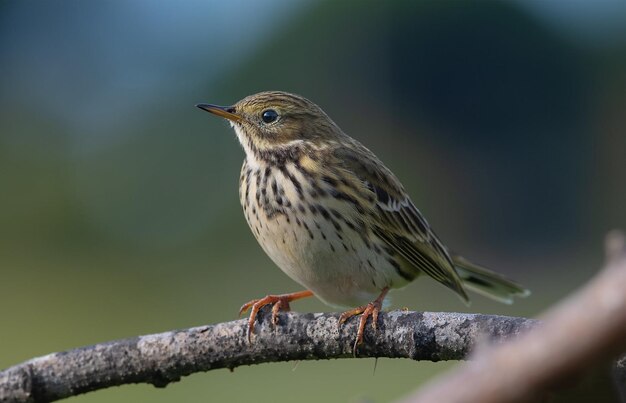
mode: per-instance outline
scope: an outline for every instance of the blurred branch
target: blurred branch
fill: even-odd
[[[606,360],[615,357],[626,349],[626,246],[622,232],[612,232],[607,236],[606,245],[607,265],[587,286],[545,313],[542,318],[542,325],[513,341],[497,346],[478,346],[468,362],[426,386],[405,401],[412,402],[467,402],[500,403],[538,401],[547,394]],[[626,398],[626,358],[621,358],[614,367],[614,378],[622,396]]]
[[[310,360],[353,357],[353,344],[356,333],[356,320],[350,320],[339,330],[337,324],[338,314],[310,314],[282,313],[275,329],[270,323],[269,312],[266,308],[260,314],[255,336],[250,344],[246,340],[247,319],[120,340],[53,354],[33,359],[0,372],[0,401],[50,401],[112,386],[133,383],[149,383],[160,388],[195,372],[269,362],[296,360]],[[379,318],[379,329],[375,333],[368,325],[364,342],[358,349],[358,357],[382,357],[437,361],[463,359],[477,340],[486,336],[501,341],[517,334],[535,325],[536,321],[528,319],[488,315],[449,313],[424,313],[395,311],[381,314]]]
[[[614,382],[619,392],[620,398],[622,402],[626,402],[626,354],[618,359],[615,363],[613,370]]]

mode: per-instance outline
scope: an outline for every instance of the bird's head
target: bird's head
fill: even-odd
[[[220,106],[209,104],[198,104],[197,107],[221,117],[228,119],[235,130],[239,139],[247,154],[251,153],[260,154],[281,150],[302,144],[312,144],[322,147],[324,142],[337,140],[337,136],[342,136],[341,131],[333,121],[315,104],[304,97],[284,92],[270,91],[251,95],[230,106]]]

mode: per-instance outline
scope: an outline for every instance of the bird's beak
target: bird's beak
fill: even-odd
[[[242,117],[234,113],[234,107],[216,106],[218,105],[206,104],[201,103],[194,105],[197,107],[211,113],[235,122],[240,121]]]

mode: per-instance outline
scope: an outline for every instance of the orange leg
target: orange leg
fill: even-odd
[[[364,306],[361,306],[345,312],[340,316],[338,324],[340,327],[348,318],[361,314],[361,317],[359,323],[357,335],[354,346],[354,352],[356,355],[356,349],[363,341],[364,330],[369,316],[372,316],[372,326],[375,331],[377,328],[377,322],[379,313],[382,308],[382,304],[386,295],[389,291],[389,287],[385,287],[377,298],[373,301]]]
[[[239,313],[240,317],[245,312],[251,308],[251,310],[248,322],[248,341],[250,342],[252,334],[254,330],[254,326],[257,314],[262,307],[273,304],[272,311],[272,322],[275,326],[278,322],[278,315],[279,311],[289,311],[290,307],[289,303],[292,301],[312,296],[314,295],[311,291],[307,290],[293,293],[277,295],[268,295],[263,298],[253,300],[245,304],[240,308]]]

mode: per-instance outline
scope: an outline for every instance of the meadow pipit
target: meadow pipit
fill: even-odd
[[[374,154],[360,143],[347,135],[314,103],[300,96],[283,92],[263,92],[245,98],[229,107],[198,103],[199,108],[229,120],[245,152],[245,159],[241,170],[239,194],[247,222],[264,251],[287,275],[308,289],[297,293],[267,296],[244,304],[239,313],[250,310],[248,337],[253,333],[256,314],[262,306],[273,304],[272,319],[275,324],[278,311],[289,309],[290,301],[314,295],[329,305],[354,308],[340,316],[340,324],[350,317],[361,314],[355,347],[361,342],[367,318],[372,315],[372,325],[376,328],[376,319],[389,289],[403,287],[423,273],[455,291],[463,301],[468,301],[466,288],[503,302],[510,303],[513,296],[526,296],[528,291],[503,277],[451,254],[435,234],[428,223],[413,203],[397,178]]]

